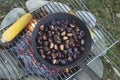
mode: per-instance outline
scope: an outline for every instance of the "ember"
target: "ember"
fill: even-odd
[[[43,62],[38,62],[35,57],[33,53],[33,50],[31,46],[32,46],[30,41],[31,37],[31,33],[33,30],[37,22],[34,20],[33,21],[31,24],[31,26],[30,24],[28,28],[29,30],[25,33],[27,34],[22,35],[22,37],[17,41],[17,45],[14,46],[10,49],[13,51],[18,54],[17,55],[17,56],[19,60],[20,60],[22,65],[24,66],[26,70],[24,72],[25,76],[26,76],[31,73],[34,74],[35,74],[39,75],[44,76],[49,79],[52,80],[54,80],[54,77],[53,76],[62,70],[57,69],[54,69],[50,68],[42,63]]]

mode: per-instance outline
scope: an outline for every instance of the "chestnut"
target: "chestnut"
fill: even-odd
[[[61,34],[61,36],[65,36],[66,34],[66,32],[64,30]]]
[[[43,25],[41,25],[40,28],[41,32],[43,30],[45,30],[45,26]]]
[[[49,28],[50,30],[54,30],[56,28],[52,25],[50,25]]]
[[[83,37],[85,36],[85,33],[82,29],[80,32],[80,36]]]
[[[62,43],[59,47],[62,52],[64,49],[64,45]]]
[[[69,37],[65,36],[64,35],[63,40],[67,40],[68,38]]]

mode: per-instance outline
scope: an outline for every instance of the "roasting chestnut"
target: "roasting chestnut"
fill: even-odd
[[[68,33],[67,35],[68,37],[72,37],[72,33]]]
[[[80,36],[83,37],[85,36],[85,32],[83,31],[84,30],[80,31]]]
[[[62,52],[64,49],[64,45],[62,43],[59,47]]]
[[[64,30],[61,34],[61,36],[65,36],[66,34],[66,32]]]
[[[50,43],[50,48],[51,50],[54,46],[54,43]]]
[[[65,35],[63,38],[64,41],[68,39],[67,35],[66,37]]]
[[[85,31],[81,30],[79,24],[78,26],[74,20],[71,20],[73,21],[65,19],[57,20],[56,21],[55,19],[51,21],[49,25],[47,23],[47,27],[45,26],[46,24],[40,26],[39,31],[38,30],[36,40],[38,53],[39,53],[41,57],[49,62],[54,65],[62,65],[62,66],[73,62],[78,59],[81,55],[81,53],[85,51],[85,46],[84,48],[85,40],[84,42]]]
[[[50,30],[54,30],[56,28],[52,25],[50,25],[49,28]]]
[[[41,25],[40,28],[40,30],[45,30],[45,26],[43,25]]]

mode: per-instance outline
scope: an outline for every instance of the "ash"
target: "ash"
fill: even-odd
[[[54,78],[55,74],[56,74],[62,70],[50,68],[41,62],[38,62],[33,54],[34,54],[31,43],[30,38],[31,40],[30,34],[28,31],[25,35],[21,35],[23,36],[18,40],[16,45],[11,48],[12,51],[17,54],[17,58],[18,58],[22,65],[25,69],[24,70],[24,76],[28,76],[30,74],[35,75],[39,75],[48,79],[49,80],[56,80]]]

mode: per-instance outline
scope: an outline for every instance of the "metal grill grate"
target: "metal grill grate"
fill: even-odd
[[[27,77],[29,77],[31,78],[29,79],[34,80],[36,76],[37,75],[41,80],[41,78],[40,74],[36,74],[31,71],[29,74],[24,74],[23,72],[27,71],[26,70],[25,66],[22,63],[20,59],[18,59],[18,56],[16,52],[15,53],[15,48],[11,48],[11,46],[18,46],[18,42],[24,49],[30,48],[30,45],[28,46],[27,47],[22,44],[25,43],[25,45],[29,45],[27,44],[26,43],[24,39],[23,41],[22,39],[23,43],[20,43],[21,41],[21,38],[23,38],[23,36],[29,39],[31,38],[31,33],[33,33],[29,30],[28,29],[29,25],[32,30],[35,25],[32,25],[32,23],[36,24],[38,22],[35,22],[40,20],[40,19],[48,14],[58,12],[64,12],[73,14],[79,17],[84,21],[85,21],[85,17],[87,19],[88,17],[87,18],[85,14],[81,14],[83,15],[82,17],[80,13],[77,13],[76,15],[76,11],[79,10],[84,11],[86,11],[91,12],[90,11],[81,0],[69,0],[62,2],[66,4],[66,5],[61,5],[61,3],[55,3],[51,1],[50,3],[40,8],[33,12],[32,11],[32,16],[33,14],[34,18],[30,23],[27,28],[20,33],[11,43],[8,43],[6,44],[8,48],[6,49],[3,44],[3,46],[0,48],[3,48],[2,54],[0,54],[0,61],[2,64],[1,66],[0,64],[1,71],[2,69],[4,73],[9,80],[18,79],[23,79]],[[118,43],[105,28],[103,24],[101,24],[101,22],[97,20],[97,22],[96,22],[93,20],[92,19],[90,15],[86,12],[87,16],[94,22],[96,23],[96,26],[94,27],[90,27],[90,25],[86,24],[91,31],[94,32],[94,39],[99,39],[99,42],[96,43],[93,39],[93,42],[91,52],[89,54],[86,61],[84,61],[88,63],[86,64],[89,64],[96,59],[101,56],[105,54],[104,53],[112,47],[117,43]],[[56,74],[55,75],[53,80],[68,80],[75,75],[81,70],[79,66],[75,66],[67,72],[63,71]],[[106,45],[105,43],[106,48],[103,47],[102,40],[101,36],[104,36]],[[43,76],[46,80],[48,80],[48,76],[47,78],[45,73]],[[99,30],[102,34],[98,34],[95,30]],[[11,65],[8,67],[6,64],[6,63]],[[70,9],[66,6],[67,5],[70,7]],[[12,58],[10,57],[14,57],[15,59],[15,60]],[[21,70],[18,68],[22,67]],[[33,61],[35,60],[32,57]],[[4,30],[1,30],[4,32],[5,28]],[[91,25],[95,26],[92,24],[91,24]],[[18,65],[19,63],[20,67]],[[12,66],[15,65],[15,67]],[[39,69],[41,68],[39,67],[38,67]],[[23,53],[25,52],[20,52]],[[15,63],[18,62],[17,64]],[[54,3],[54,7],[53,5]],[[20,75],[21,73],[21,77]],[[32,50],[31,51],[32,53]],[[27,60],[27,57],[26,58]]]

